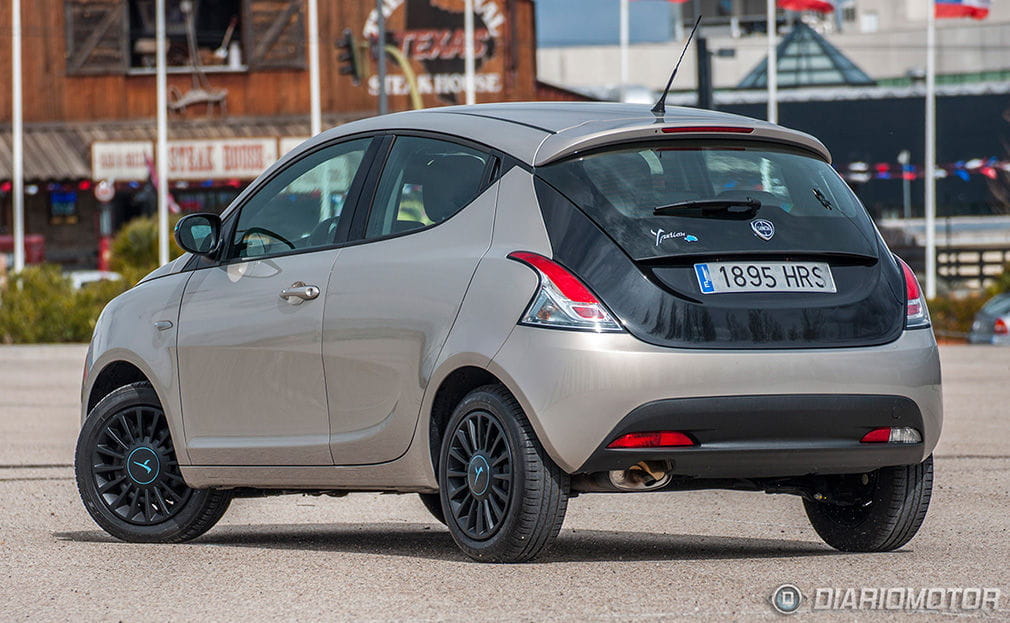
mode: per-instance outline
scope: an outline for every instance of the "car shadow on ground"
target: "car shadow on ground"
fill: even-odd
[[[338,524],[258,525],[222,525],[192,543],[191,547],[210,546],[369,554],[455,561],[470,560],[456,547],[445,527],[433,525],[390,523],[342,523]],[[727,560],[767,559],[841,555],[822,544],[811,541],[780,539],[761,539],[721,536],[647,533],[638,532],[564,529],[552,549],[536,559],[536,563],[583,562]],[[96,543],[119,543],[101,531],[54,532],[54,538],[65,541]]]

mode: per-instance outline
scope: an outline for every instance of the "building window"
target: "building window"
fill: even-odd
[[[166,0],[166,21],[169,70],[175,72],[192,71],[194,67],[223,70],[304,69],[306,65],[306,51],[303,0]],[[67,73],[73,75],[153,72],[155,60],[155,0],[64,0],[67,40]]]
[[[166,32],[168,43],[167,60],[168,66],[188,66],[197,65],[203,67],[226,66],[232,69],[241,69],[244,65],[240,26],[241,0],[167,0],[166,5]],[[129,4],[130,67],[139,68],[154,68],[156,60],[155,20],[156,0],[132,0]]]

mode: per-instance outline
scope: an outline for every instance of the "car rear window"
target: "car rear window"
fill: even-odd
[[[997,296],[986,302],[980,311],[985,314],[992,315],[1002,315],[1010,311],[1010,295],[1000,295],[1002,296]]]
[[[785,147],[755,142],[682,142],[621,146],[569,159],[538,168],[537,174],[576,204],[636,260],[689,253],[778,252],[843,253],[877,257],[876,234],[865,209],[832,167],[822,160]],[[682,203],[665,215],[654,215],[654,208]],[[740,204],[720,210],[712,201]],[[761,204],[756,210],[745,206],[757,202]]]

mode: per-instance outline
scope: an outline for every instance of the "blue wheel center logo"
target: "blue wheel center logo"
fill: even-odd
[[[487,460],[484,456],[477,454],[471,460],[468,469],[468,484],[472,492],[476,495],[483,495],[487,490],[491,481],[490,466]]]
[[[145,447],[137,447],[128,456],[126,461],[127,471],[131,479],[138,484],[145,485],[152,483],[156,480],[160,472],[160,461],[158,455],[152,449]]]

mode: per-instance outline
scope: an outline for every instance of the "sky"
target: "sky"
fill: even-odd
[[[542,47],[553,47],[566,45],[615,44],[619,42],[619,0],[538,0],[534,3],[536,8],[538,45]],[[631,42],[661,42],[670,40],[672,15],[671,8],[679,6],[663,0],[632,0],[629,4],[630,18],[629,22],[630,38]]]

